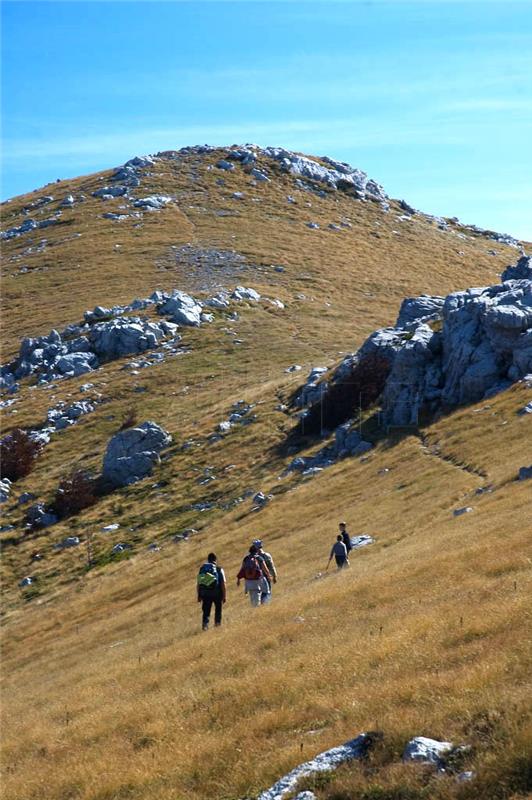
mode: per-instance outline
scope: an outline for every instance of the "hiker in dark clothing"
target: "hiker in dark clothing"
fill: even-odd
[[[331,550],[330,556],[327,565],[327,570],[334,555],[338,570],[350,565],[349,564],[346,545],[344,544],[342,535],[338,533],[337,540]]]
[[[351,538],[346,529],[346,522],[339,522],[339,531],[341,535],[347,551],[347,556],[352,549]]]
[[[222,621],[222,609],[223,605],[226,601],[226,586],[225,575],[223,569],[217,565],[217,556],[213,553],[209,553],[206,561],[200,568],[197,579],[197,601],[202,603],[202,629],[207,630],[209,626],[210,615],[213,603],[215,610],[215,626],[220,626]]]

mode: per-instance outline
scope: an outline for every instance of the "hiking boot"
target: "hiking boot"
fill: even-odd
[[[208,623],[204,623],[202,626],[202,630],[204,631],[208,630],[209,626]]]

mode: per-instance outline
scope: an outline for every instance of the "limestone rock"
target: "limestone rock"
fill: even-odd
[[[11,488],[11,481],[7,478],[3,478],[5,479],[0,479],[0,503],[3,503],[9,500]]]
[[[257,291],[249,287],[237,286],[231,294],[231,299],[238,301],[259,301],[261,296]]]
[[[294,402],[297,407],[303,408],[311,405],[319,401],[321,395],[325,393],[329,385],[324,381],[320,383],[321,378],[327,371],[327,367],[314,367],[310,372],[305,383],[299,393]]]
[[[160,461],[159,452],[171,443],[171,435],[153,421],[147,421],[135,427],[116,433],[109,441],[103,462],[102,477],[113,486],[125,486],[138,481],[151,473],[154,466]]]
[[[158,307],[158,313],[168,315],[176,323],[190,326],[199,327],[201,322],[202,305],[190,295],[175,289],[165,302]]]
[[[439,741],[425,737],[416,737],[408,742],[403,753],[403,762],[413,761],[431,764],[439,769],[443,769],[444,765],[444,758],[453,748],[452,742]]]
[[[154,210],[161,210],[168,204],[173,202],[173,198],[165,195],[152,195],[144,198],[141,198],[135,201],[133,205],[136,207],[143,208],[149,211]]]
[[[124,186],[112,186],[114,187],[105,186],[93,192],[91,196],[99,198],[109,197],[113,198],[127,195],[128,191],[128,187]]]
[[[422,295],[414,298],[407,298],[402,302],[397,320],[395,326],[397,328],[401,328],[413,322],[436,318],[441,314],[444,302],[444,298],[439,296]]]
[[[381,398],[383,423],[387,426],[417,425],[420,412],[479,401],[506,388],[532,371],[532,280],[522,276],[527,274],[530,265],[528,257],[519,261],[515,268],[517,277],[493,286],[473,288],[451,294],[445,298],[428,296],[408,299],[404,301],[395,327],[381,329],[372,333],[357,352],[346,356],[331,376],[329,385],[348,379],[354,368],[369,356],[379,356],[390,365]]]
[[[136,317],[121,317],[109,321],[95,324],[91,329],[88,337],[92,348],[99,357],[106,360],[110,360],[127,355],[140,353],[158,346],[159,341],[165,337],[166,333],[163,325]]]
[[[258,800],[281,800],[294,791],[301,778],[318,773],[334,770],[341,764],[351,760],[363,757],[367,752],[371,739],[370,735],[365,734],[360,735],[340,746],[332,748],[319,754],[314,758],[297,766],[286,775],[281,778],[271,787],[258,796]]]
[[[46,510],[44,503],[38,503],[29,507],[26,513],[26,518],[28,526],[32,528],[43,528],[48,527],[56,523],[58,519],[56,515]]]
[[[516,264],[510,266],[502,273],[501,278],[503,282],[511,280],[524,280],[522,279],[532,280],[532,256],[523,256],[518,260]]]

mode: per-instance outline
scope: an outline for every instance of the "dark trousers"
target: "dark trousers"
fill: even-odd
[[[202,623],[203,627],[208,627],[212,606],[214,603],[215,611],[215,615],[214,617],[215,625],[220,625],[222,621],[222,605],[223,607],[222,597],[215,595],[211,597],[205,595],[202,599]]]
[[[347,562],[347,558],[344,556],[335,555],[335,558],[338,569],[340,569],[346,566]]]

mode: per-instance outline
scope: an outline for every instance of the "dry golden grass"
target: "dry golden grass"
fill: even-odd
[[[493,281],[501,267],[515,259],[515,252],[497,245],[500,256],[488,256],[492,241],[457,239],[420,219],[394,233],[395,217],[337,194],[321,199],[298,193],[299,206],[287,206],[286,194],[295,192],[288,176],[250,190],[240,172],[224,176],[226,187],[191,157],[182,171],[165,161],[142,186],[142,197],[154,190],[179,195],[179,206],[146,218],[142,231],[96,217],[119,204],[90,198],[100,176],[90,176],[52,188],[56,198],[83,190],[88,200],[63,214],[67,230],[84,236],[61,244],[63,226],[46,230],[51,252],[9,262],[28,245],[26,236],[6,245],[4,289],[6,353],[15,352],[18,337],[75,321],[91,305],[128,301],[159,286],[197,289],[198,277],[167,268],[170,245],[187,242],[239,250],[257,265],[284,264],[286,273],[249,271],[239,281],[286,302],[286,311],[244,308],[235,329],[245,344],[233,346],[222,317],[209,327],[183,333],[192,353],[142,371],[134,380],[114,361],[89,378],[106,401],[76,426],[54,437],[32,474],[18,486],[46,499],[74,464],[98,471],[108,437],[118,428],[124,411],[135,404],[141,419],[153,418],[175,435],[171,453],[152,478],[108,496],[79,516],[5,548],[1,565],[5,599],[2,690],[4,795],[7,800],[206,800],[234,800],[265,788],[297,763],[364,730],[382,729],[385,739],[372,764],[347,767],[314,789],[321,800],[417,800],[421,798],[495,798],[527,796],[513,775],[524,776],[530,747],[530,486],[515,480],[519,467],[530,462],[528,420],[515,413],[528,399],[522,385],[475,407],[461,409],[411,436],[381,441],[366,462],[348,458],[310,481],[280,477],[286,462],[277,449],[293,422],[275,408],[302,380],[283,371],[290,363],[331,365],[376,326],[392,322],[404,294],[447,291]],[[396,764],[402,744],[415,734],[473,744],[470,764],[480,774],[473,793]],[[253,611],[233,582],[243,553],[257,534],[266,540],[281,573],[272,605]],[[194,583],[198,565],[211,548],[217,552],[231,583],[223,628],[202,635]],[[78,398],[83,377],[49,390],[24,386],[6,426],[36,424],[54,402]],[[377,543],[355,554],[350,571],[315,578],[324,568],[339,518],[347,518],[353,533],[372,533]],[[204,441],[240,397],[256,404],[257,421],[211,446]],[[230,511],[194,512],[188,506],[206,498],[232,499],[248,488],[274,492],[274,501],[257,515],[247,500]],[[86,572],[84,548],[58,553],[52,545],[69,533],[92,535],[98,567]],[[110,546],[121,539],[135,542],[132,558],[109,563]],[[171,534],[192,525],[200,532],[187,543],[172,544]],[[349,215],[354,227],[336,235],[323,226]],[[26,262],[49,269],[12,278],[13,265]],[[28,572],[40,578],[32,591],[21,592],[17,581]],[[196,480],[208,465],[219,479],[205,488]],[[15,225],[26,196],[7,206]],[[6,519],[20,525],[23,512],[12,503]],[[122,527],[114,534],[100,534],[101,526],[117,519]],[[454,519],[451,511],[469,504],[475,512]],[[239,217],[215,217],[218,208],[235,210]],[[45,559],[31,566],[29,554],[38,548]],[[247,192],[242,203],[226,200],[236,190]],[[157,539],[162,551],[149,554],[144,545]],[[320,221],[321,231],[306,229],[308,219]],[[378,784],[389,794],[363,795]],[[189,438],[201,446],[180,450]],[[492,493],[474,494],[482,486],[493,486]],[[187,169],[199,176],[192,185]]]

